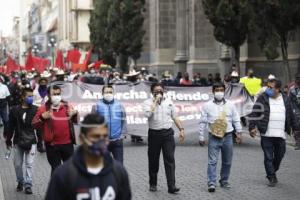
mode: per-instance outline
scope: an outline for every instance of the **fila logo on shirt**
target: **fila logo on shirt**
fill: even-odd
[[[104,194],[102,198],[101,199],[100,191],[99,187],[94,187],[96,188],[89,189],[89,191],[85,193],[80,193],[76,195],[76,200],[115,200],[116,196],[116,194],[113,188],[114,187],[109,186]]]

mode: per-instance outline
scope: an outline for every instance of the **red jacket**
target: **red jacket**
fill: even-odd
[[[72,107],[67,104],[68,103],[63,102],[58,110],[49,109],[51,108],[49,102],[47,102],[46,105],[41,106],[38,110],[34,118],[33,117],[32,125],[37,129],[41,128],[43,131],[43,139],[46,143],[50,143],[52,145],[63,144],[76,143],[75,136],[74,126],[73,123],[77,123],[78,121],[78,114],[74,115],[71,119],[68,115],[68,110],[72,108]],[[42,114],[49,110],[51,111],[51,118],[46,120],[42,119]]]

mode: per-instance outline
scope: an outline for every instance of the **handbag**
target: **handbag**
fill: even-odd
[[[218,118],[218,119],[215,120],[214,123],[210,124],[210,126],[211,134],[216,137],[221,139],[224,138],[227,128],[226,111],[227,110],[225,110],[221,112]]]

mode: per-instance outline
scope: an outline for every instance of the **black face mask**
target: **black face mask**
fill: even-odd
[[[248,77],[253,78],[254,76],[254,74],[252,73],[248,75],[250,76]]]
[[[232,78],[231,81],[231,83],[239,83],[239,78]]]

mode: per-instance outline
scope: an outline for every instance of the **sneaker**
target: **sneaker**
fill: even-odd
[[[275,187],[278,181],[275,177],[271,177],[273,178],[269,178],[269,181],[268,186],[271,187]]]
[[[231,185],[227,182],[223,183],[220,183],[221,188],[228,189],[232,188],[231,187]]]
[[[23,184],[20,182],[19,181],[16,189],[18,192],[24,191],[23,190]]]
[[[158,191],[157,190],[157,186],[156,185],[152,185],[152,187],[151,185],[149,191],[154,192]]]
[[[208,192],[213,193],[215,192],[216,188],[216,186],[214,185],[210,185],[208,188]]]
[[[33,194],[31,187],[27,187],[26,189],[25,187],[25,194]]]

